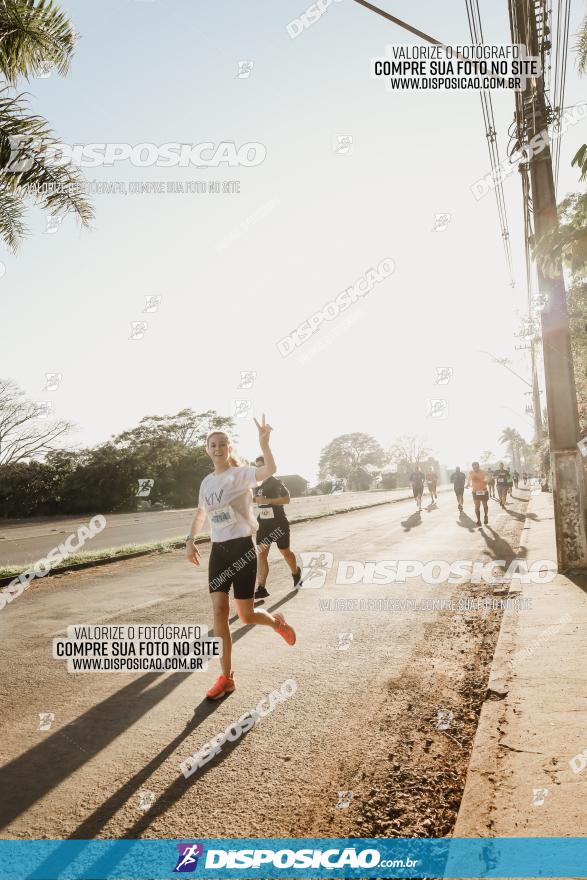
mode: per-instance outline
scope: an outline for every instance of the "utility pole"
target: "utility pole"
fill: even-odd
[[[531,359],[532,381],[532,398],[535,438],[536,441],[540,441],[544,434],[542,419],[540,392],[538,381],[537,361],[536,348],[536,343],[534,338],[531,339]]]
[[[585,472],[577,444],[579,437],[579,425],[565,286],[562,269],[552,278],[547,278],[537,265],[539,291],[546,303],[541,315],[544,364],[554,502],[557,553],[559,570],[580,569],[587,570],[587,540]],[[540,152],[534,151],[528,162],[530,175],[535,237],[539,239],[558,227],[558,219],[550,148],[548,142],[548,119],[545,96],[544,76],[534,78],[526,77],[524,93],[516,93],[516,114],[521,136],[521,145],[527,144],[538,134],[545,144]],[[544,44],[547,0],[508,0],[513,43],[525,46],[527,56],[539,57]],[[439,41],[384,11],[367,0],[353,0],[359,4],[426,41],[436,45],[445,45]],[[539,411],[539,392],[533,376],[533,397],[535,410]]]
[[[565,286],[561,267],[554,277],[546,277],[538,264],[537,269],[539,291],[545,302],[541,317],[546,396],[551,457],[558,564],[559,570],[587,569],[587,544],[585,475],[582,460],[576,444],[579,438],[579,425]],[[524,90],[516,99],[518,124],[526,145],[537,135],[543,136],[544,148],[530,152],[529,169],[535,236],[536,240],[558,228],[558,220],[551,154],[547,132],[548,120],[543,73],[537,78],[526,77]],[[541,53],[539,35],[545,36],[545,3],[541,0],[509,0],[510,17],[512,28],[512,42],[525,46],[527,55],[537,58]]]

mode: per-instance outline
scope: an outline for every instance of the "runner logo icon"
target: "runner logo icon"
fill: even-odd
[[[179,853],[176,865],[172,872],[177,873],[192,872],[197,868],[198,860],[203,854],[204,848],[202,844],[185,844],[176,844]]]
[[[328,570],[332,569],[334,557],[332,553],[320,551],[301,552],[302,566],[302,576],[300,584],[300,589],[315,589],[323,587],[326,580]]]

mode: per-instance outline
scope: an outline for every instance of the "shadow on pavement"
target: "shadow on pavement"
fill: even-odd
[[[406,532],[417,526],[422,524],[421,511],[416,511],[404,521],[400,521],[402,526]]]
[[[154,686],[153,681],[165,673],[147,673],[99,703],[0,769],[0,790],[12,792],[10,800],[3,798],[0,804],[0,829],[6,826],[105,748],[138,721],[158,703],[169,695],[185,678],[186,673],[168,674]],[[255,625],[244,625],[232,634],[233,645],[252,629]],[[276,610],[300,592],[293,589],[272,606],[269,611]],[[190,732],[204,719],[209,712],[190,721]],[[209,637],[215,635],[212,627],[209,631]]]
[[[96,836],[120,808],[124,806],[150,776],[173,752],[215,709],[219,705],[204,699],[196,709],[194,716],[179,735],[144,767],[123,785],[72,832],[68,840],[87,840]],[[238,740],[224,743],[220,753],[202,768],[196,771],[193,777],[185,778],[178,766],[177,770],[178,776],[157,799],[154,803],[128,830],[120,839],[137,839],[147,830],[154,820],[165,813],[167,809],[177,803],[196,780],[203,778],[209,770],[221,764],[247,736],[249,731],[240,736]],[[108,853],[104,858],[104,864],[100,858],[91,865],[92,877],[106,876],[106,870],[111,871],[117,862]],[[39,878],[51,872],[53,864],[60,864],[60,850],[58,847],[45,862],[34,872],[33,878]]]
[[[211,715],[222,701],[214,702],[204,699],[197,707],[192,718],[181,733],[177,736],[157,755],[96,810],[69,835],[69,839],[88,839],[96,836],[112,817],[143,785],[193,731],[207,718]],[[165,812],[167,808],[179,800],[191,782],[183,777],[178,769],[178,777],[158,799],[154,805],[125,834],[125,839],[138,837],[146,830],[154,819]],[[224,743],[221,753],[194,774],[194,781],[201,778],[212,768],[218,766],[248,734],[244,733],[237,741]],[[270,609],[275,610],[299,592],[295,589],[285,596]],[[233,644],[254,626],[250,625],[243,627],[233,634]],[[208,634],[213,636],[213,629]]]
[[[519,552],[515,552],[511,544],[499,535],[490,525],[484,526],[480,532],[486,543],[489,551],[495,560],[504,560],[508,565],[514,558],[523,559],[527,554],[526,548],[520,548]]]
[[[460,527],[466,528],[471,533],[477,531],[478,527],[475,520],[471,519],[464,511],[460,511],[459,516],[457,523]]]
[[[128,802],[131,797],[138,792],[151,775],[161,766],[191,733],[216,710],[222,701],[211,701],[204,698],[196,708],[193,715],[182,732],[175,737],[167,746],[149,761],[146,765],[124,784],[89,816],[69,835],[68,839],[86,839],[96,837],[100,831],[123,805]],[[216,758],[210,764],[215,765]]]
[[[0,789],[11,794],[10,800],[4,797],[0,806],[0,827],[3,828],[95,756],[172,692],[185,679],[185,673],[168,674],[156,684],[152,682],[164,673],[146,673],[52,734],[40,743],[7,764],[0,769]]]
[[[578,572],[570,572],[564,575],[565,577],[584,592],[587,593],[587,572],[576,571]]]
[[[518,512],[506,507],[504,511],[506,513],[511,517],[515,519],[520,522],[522,522],[526,519],[536,522],[540,520],[536,513],[530,512],[526,513]]]
[[[272,606],[265,609],[270,613],[276,610],[295,596],[299,594],[300,590],[298,589],[292,590],[284,596]],[[243,634],[253,628],[255,625],[245,625],[232,634],[233,643],[241,637],[241,633]],[[265,603],[271,601],[271,595],[265,599],[255,601],[254,606],[255,609],[263,607]],[[229,618],[229,624],[231,624],[239,619],[237,614],[235,614]],[[211,631],[209,635],[213,635]]]
[[[196,771],[193,776],[185,779],[178,767],[178,776],[157,799],[151,808],[130,827],[124,835],[122,839],[133,839],[143,835],[156,818],[165,814],[168,808],[177,803],[184,794],[186,790],[203,778],[210,770],[220,765],[244,740],[251,731],[248,731],[232,742],[227,741],[222,746],[220,753],[202,768]]]

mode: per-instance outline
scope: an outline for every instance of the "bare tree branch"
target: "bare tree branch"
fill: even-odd
[[[51,451],[62,447],[57,441],[73,429],[73,423],[63,419],[55,419],[47,420],[42,417],[45,411],[41,405],[26,399],[23,390],[11,379],[0,379],[0,465],[13,463],[27,459],[42,457]]]

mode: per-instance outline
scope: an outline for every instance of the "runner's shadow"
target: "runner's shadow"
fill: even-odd
[[[223,744],[219,753],[210,761],[191,776],[186,779],[178,768],[178,776],[156,800],[150,809],[146,812],[122,835],[120,839],[135,839],[143,836],[145,832],[153,823],[156,819],[162,816],[182,798],[186,791],[204,777],[211,770],[219,766],[244,740],[250,731],[246,731],[234,742],[227,741]],[[198,726],[193,720],[186,727],[185,731],[172,742],[158,757],[160,763]],[[88,824],[86,821],[74,831],[70,838],[77,838],[86,839],[88,834]],[[127,787],[123,787],[115,796],[121,805],[128,799],[120,794]],[[100,862],[92,866],[92,871],[95,876],[100,876]],[[108,816],[105,817],[97,831],[108,821]],[[153,771],[146,771],[146,777]]]
[[[11,799],[3,798],[0,804],[0,829],[6,826],[84,765],[171,693],[184,679],[185,673],[168,674],[156,684],[151,684],[163,674],[148,672],[99,703],[12,761],[0,768],[0,790],[11,792]],[[245,636],[255,625],[244,625],[232,634],[233,644]],[[275,610],[292,598],[299,590],[292,590],[269,610]],[[190,723],[190,730],[195,728],[212,709],[200,717],[203,708]],[[215,634],[210,627],[209,638]]]
[[[300,593],[300,588],[291,590],[277,602],[268,609],[270,613],[275,611]]]
[[[503,538],[490,526],[484,526],[481,533],[494,560],[503,560],[508,564],[515,558],[522,559],[527,556],[527,550],[524,548],[520,548],[519,552],[515,552],[511,544]]]
[[[186,738],[190,736],[219,706],[223,700],[214,701],[203,699],[194,711],[193,717],[188,721],[184,730],[179,734],[162,750],[79,825],[68,837],[68,839],[87,839],[96,837],[101,830],[124,804],[128,802],[132,796],[138,792],[156,770],[167,760]]]
[[[58,729],[40,743],[0,768],[0,789],[11,794],[11,798],[5,797],[0,804],[0,829],[7,825],[83,766],[170,694],[184,679],[185,673],[175,673],[161,678],[162,673],[149,673],[141,676],[69,723]],[[159,677],[159,683],[152,684]]]
[[[465,528],[472,533],[477,531],[478,527],[475,521],[470,518],[464,511],[459,511],[459,518],[457,524],[461,527]]]
[[[266,610],[270,613],[279,608],[300,592],[300,589],[293,589],[272,606]],[[254,624],[246,625],[235,631],[232,635],[233,642],[237,641],[243,635],[254,627],[255,623]],[[229,624],[235,622],[239,619],[237,613],[229,619]],[[264,604],[267,600],[263,599],[257,601],[254,606],[256,608]],[[269,600],[272,597],[268,597]]]
[[[518,512],[506,507],[505,512],[511,517],[515,519],[520,522],[522,522],[526,519],[533,521],[538,521],[539,517],[535,513],[531,512],[528,513]]]
[[[203,700],[196,709],[193,717],[179,735],[144,767],[124,784],[73,831],[67,839],[85,841],[97,836],[110,820],[140,789],[158,767],[162,765],[181,744],[219,705],[220,701],[215,702]],[[201,779],[208,771],[222,762],[246,736],[248,732],[242,734],[237,741],[224,743],[219,754],[191,777],[185,778],[178,767],[178,776],[158,798],[150,808],[128,830],[120,839],[136,839],[145,831],[157,817],[162,815],[179,800],[196,779]],[[54,872],[59,865],[59,873],[63,868],[62,860],[67,851],[58,848],[30,875],[29,880],[50,876],[58,876]],[[108,853],[104,858],[104,864],[100,858],[91,866],[92,876],[105,876],[118,862]]]
[[[417,511],[407,518],[408,519],[401,522],[402,526],[406,532],[417,526],[422,524],[421,511]]]

